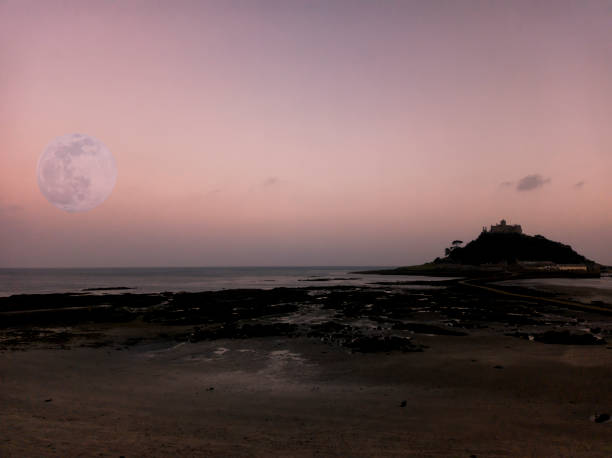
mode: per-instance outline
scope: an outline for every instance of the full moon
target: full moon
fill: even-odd
[[[87,135],[76,133],[70,133],[56,138],[48,144],[39,159],[37,169],[37,177],[39,188],[48,201],[57,207],[68,212],[82,212],[90,210],[103,203],[111,193],[115,185],[117,176],[117,169],[115,160],[112,154],[100,140]]]

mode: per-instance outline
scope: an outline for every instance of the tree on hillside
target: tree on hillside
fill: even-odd
[[[451,254],[455,249],[460,248],[460,245],[463,244],[463,241],[459,240],[455,240],[451,242],[451,247],[446,248],[445,250],[445,254],[447,257],[451,255]]]

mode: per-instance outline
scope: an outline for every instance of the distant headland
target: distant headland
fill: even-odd
[[[474,276],[505,273],[527,277],[599,277],[602,270],[607,268],[576,252],[571,246],[550,240],[541,235],[524,235],[521,225],[508,225],[504,219],[499,224],[491,225],[489,231],[485,226],[477,238],[464,246],[462,240],[454,240],[449,247],[445,249],[445,256],[421,265],[400,267],[395,269],[362,272],[367,273],[405,275],[462,276]]]

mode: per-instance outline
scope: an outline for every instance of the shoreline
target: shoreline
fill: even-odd
[[[26,295],[0,299],[0,403],[5,407],[1,422],[0,454],[7,457],[92,455],[111,456],[415,456],[610,456],[609,423],[595,423],[600,414],[612,414],[612,396],[607,388],[612,372],[612,321],[596,310],[576,310],[546,301],[560,296],[555,291],[543,292],[540,302],[528,297],[508,297],[455,281],[385,282],[365,287],[343,286],[229,290],[194,293],[135,294],[131,293]],[[507,285],[504,290],[530,294],[530,289]]]
[[[442,281],[422,281],[377,282],[369,286],[308,286],[296,288],[249,289],[154,294],[110,291],[103,294],[78,293],[17,295],[0,298],[0,349],[13,342],[28,343],[28,338],[36,341],[36,329],[69,328],[92,324],[120,325],[135,322],[166,327],[171,331],[182,327],[191,331],[174,337],[190,341],[273,336],[321,338],[358,351],[374,351],[411,350],[415,329],[428,329],[431,334],[465,334],[477,329],[502,327],[519,329],[525,323],[530,324],[534,331],[543,332],[556,328],[584,333],[577,320],[576,314],[612,314],[612,304],[601,301],[576,302],[575,296],[589,297],[583,288],[546,286],[524,287],[512,282],[473,281],[458,278]],[[608,333],[612,336],[612,324],[595,337],[604,340]],[[548,319],[549,315],[558,317],[553,327]],[[23,330],[25,338],[16,338]]]
[[[510,269],[503,267],[493,265],[489,266],[434,263],[428,263],[421,265],[400,267],[389,269],[359,271],[351,272],[357,274],[367,274],[386,275],[390,276],[397,275],[408,275],[438,277],[455,277],[478,278],[484,276],[498,277],[500,280],[512,278],[513,279],[535,279],[558,278],[580,279],[583,278],[599,278],[602,276],[600,271],[595,272],[585,271],[574,272],[568,271],[537,271],[521,269]]]

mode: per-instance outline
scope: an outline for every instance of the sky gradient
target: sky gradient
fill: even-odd
[[[571,244],[577,251],[601,263],[612,262],[612,1],[460,1],[320,1],[0,1],[0,267],[294,265],[403,265],[423,262],[440,256],[453,239],[472,240],[482,228],[503,218],[523,226],[524,231]],[[36,180],[36,163],[45,146],[55,137],[76,131],[99,138],[112,152],[119,168],[116,188],[105,203],[88,213],[68,214],[52,206],[39,191]]]

